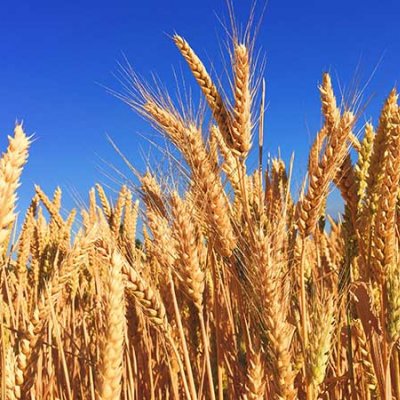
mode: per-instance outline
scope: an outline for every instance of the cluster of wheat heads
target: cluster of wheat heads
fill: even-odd
[[[384,104],[376,130],[368,123],[361,141],[355,136],[355,117],[351,110],[337,104],[329,75],[324,73],[320,89],[323,123],[310,150],[308,172],[302,192],[296,201],[290,188],[290,173],[281,159],[271,159],[266,170],[248,171],[246,164],[256,127],[250,44],[233,41],[232,64],[232,101],[227,100],[189,44],[178,35],[173,38],[199,85],[211,113],[210,122],[179,112],[168,96],[152,92],[135,79],[135,95],[130,104],[151,122],[181,153],[184,184],[168,185],[150,170],[141,176],[138,191],[124,185],[113,204],[99,184],[89,192],[89,203],[77,219],[75,209],[66,217],[61,211],[61,189],[57,189],[50,199],[38,186],[18,234],[14,234],[16,191],[31,141],[18,124],[0,163],[0,360],[2,399],[300,399],[400,399],[400,268],[398,259],[400,152],[400,116],[396,91],[392,91]],[[326,201],[331,185],[338,186],[346,207],[341,221],[333,221],[326,213]],[[136,233],[137,218],[143,218],[143,233]],[[259,119],[262,131],[263,111]]]

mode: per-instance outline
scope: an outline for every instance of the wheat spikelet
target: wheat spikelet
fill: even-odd
[[[72,228],[73,224],[74,224],[77,212],[77,210],[76,209],[72,209],[68,215],[65,222],[64,226],[64,230],[68,236],[69,239],[69,233]]]
[[[271,221],[278,222],[282,217],[287,200],[287,186],[288,182],[285,164],[282,159],[272,159],[270,167],[271,171],[267,171],[265,178],[265,196],[268,200],[266,202],[266,212]],[[292,201],[289,197],[289,207]],[[257,192],[261,192],[262,188],[259,188]]]
[[[363,371],[362,375],[366,378],[365,379],[367,386],[367,392],[371,391],[373,396],[377,397],[377,390],[378,386],[373,363],[371,357],[368,346],[368,343],[363,330],[360,320],[356,320],[354,326],[354,335],[358,352],[355,350],[356,356],[356,361],[359,357]]]
[[[370,123],[367,123],[365,127],[365,133],[358,156],[358,160],[355,167],[355,171],[357,182],[358,188],[359,203],[358,205],[359,213],[361,216],[363,209],[363,202],[364,202],[367,190],[369,175],[369,170],[371,155],[373,150],[373,146],[375,134],[373,127]]]
[[[112,214],[111,206],[110,205],[106,195],[103,188],[100,184],[96,184],[97,193],[98,193],[103,210],[104,213],[107,218],[110,219]]]
[[[168,331],[169,327],[166,315],[165,307],[157,290],[151,287],[148,282],[141,277],[135,269],[125,263],[124,262],[122,271],[127,276],[127,282],[126,289],[134,298],[139,305],[140,305],[143,312],[149,320],[163,331]]]
[[[166,278],[167,272],[173,265],[176,257],[175,250],[176,242],[171,236],[171,229],[169,225],[169,222],[165,215],[166,211],[162,199],[161,190],[156,179],[149,174],[147,174],[141,178],[142,184],[141,188],[143,201],[146,205],[146,210],[147,224],[150,229],[153,236],[153,240],[149,242],[149,246],[148,251],[162,268],[163,272],[162,276]]]
[[[215,239],[218,247],[222,255],[228,256],[231,254],[236,242],[229,214],[228,202],[223,189],[219,176],[213,174],[212,169],[199,132],[193,125],[188,132],[188,148],[191,155],[188,161],[191,165],[193,173],[193,183],[199,190],[196,200],[200,209],[204,209],[206,217],[212,230],[211,234]]]
[[[96,190],[95,188],[91,188],[89,192],[89,204],[88,215],[90,224],[94,224],[96,222],[97,218],[97,211],[96,194]]]
[[[64,222],[59,213],[57,206],[54,205],[43,191],[38,185],[35,185],[35,190],[38,197],[42,202],[51,216],[54,220],[57,225],[58,228],[62,228],[64,224]]]
[[[17,398],[15,394],[14,390],[16,386],[15,381],[15,376],[14,372],[15,366],[15,355],[11,346],[9,346],[6,350],[4,366],[5,366],[5,370],[3,375],[5,382],[5,400],[16,400]]]
[[[235,245],[235,240],[232,225],[230,220],[227,201],[221,184],[220,177],[213,173],[213,169],[200,132],[198,128],[191,123],[186,127],[171,113],[153,104],[152,108],[147,108],[151,115],[166,132],[182,153],[192,170],[193,174],[192,180],[195,186],[199,188],[199,195],[197,199],[201,208],[205,208],[205,213],[215,234],[221,253],[228,256],[230,255]],[[163,208],[162,201],[153,196],[153,201],[158,208]],[[159,193],[155,195],[159,198]]]
[[[23,287],[24,287],[27,282],[27,272],[28,274],[27,265],[30,253],[31,242],[34,230],[34,211],[31,206],[28,210],[21,232],[19,244],[18,249],[18,254],[16,266],[17,276],[19,280]]]
[[[374,233],[372,240],[372,253],[371,266],[376,275],[375,279],[382,282],[386,279],[384,294],[387,293],[387,325],[389,341],[394,344],[400,336],[400,302],[399,289],[397,240],[396,223],[396,207],[398,200],[398,188],[400,181],[400,114],[398,108],[396,113],[392,118],[390,129],[387,133],[386,140],[384,146],[384,156],[382,168],[381,177],[377,182],[377,190],[379,197],[377,201],[376,218]]]
[[[173,110],[171,111],[160,105],[153,99],[149,98],[143,106],[143,110],[158,127],[165,132],[174,144],[179,147],[183,141],[183,137],[186,127],[184,123],[180,117]]]
[[[316,171],[319,167],[320,159],[321,155],[321,151],[326,142],[326,138],[328,133],[328,130],[326,126],[323,126],[317,134],[316,138],[313,143],[310,150],[309,154],[308,165],[308,170],[311,171]]]
[[[201,311],[203,304],[203,295],[205,284],[205,275],[201,268],[200,261],[200,256],[198,251],[199,243],[199,234],[194,226],[190,211],[186,202],[182,201],[176,191],[171,197],[173,222],[173,234],[176,240],[177,244],[178,257],[176,262],[179,272],[182,276],[187,292],[192,299],[197,308]]]
[[[355,225],[357,221],[358,213],[358,206],[360,202],[358,192],[358,187],[355,173],[353,165],[349,154],[347,154],[336,175],[333,181],[340,191],[342,196],[346,203],[346,205],[349,209],[353,220]]]
[[[163,195],[159,184],[156,179],[154,175],[148,172],[140,179],[142,187],[142,196],[145,204],[148,209],[152,209],[153,211],[161,216],[165,217],[167,214],[163,200]]]
[[[57,187],[54,192],[52,202],[54,206],[55,209],[59,212],[60,212],[61,207],[62,191],[60,187]]]
[[[209,134],[207,146],[207,150],[209,154],[210,162],[213,168],[213,171],[217,172],[220,168],[220,158],[218,150],[218,144],[217,140],[215,136],[212,132],[212,130],[216,128],[217,129],[216,125],[212,125],[209,131]]]
[[[222,99],[216,87],[212,81],[206,69],[201,61],[184,39],[178,35],[174,35],[174,42],[187,62],[192,72],[204,95],[215,119],[222,134],[228,145],[233,144],[233,139],[230,132],[230,118]]]
[[[33,236],[31,242],[30,250],[32,255],[32,258],[29,272],[30,278],[30,282],[32,285],[33,291],[36,295],[39,287],[41,264],[41,262],[44,250],[47,244],[47,234],[48,228],[45,220],[42,213],[42,208],[39,206],[33,230]]]
[[[247,377],[245,387],[245,392],[243,396],[243,400],[263,400],[265,397],[265,389],[266,384],[265,379],[265,366],[260,353],[251,349],[247,369]]]
[[[341,192],[342,196],[346,203],[346,205],[350,211],[352,219],[355,225],[357,219],[357,214],[358,210],[357,206],[359,202],[357,182],[356,182],[354,170],[350,156],[348,153],[344,158],[343,162],[334,178],[334,182]],[[334,96],[331,80],[329,74],[325,73],[323,76],[323,82],[320,88],[322,106],[322,110],[325,120],[325,127],[326,127],[328,137],[336,129],[340,121],[340,111],[337,105],[335,95]],[[354,143],[358,150],[360,146],[357,138],[355,138],[352,132],[348,132],[348,138],[350,142]]]
[[[176,258],[176,254],[175,250],[176,246],[176,242],[171,235],[171,229],[168,220],[156,213],[151,209],[147,209],[146,213],[147,219],[147,223],[151,231],[153,238],[149,250],[149,254],[151,254],[159,265],[162,266],[163,275],[165,278],[166,271],[172,267]]]
[[[117,237],[119,234],[120,227],[122,219],[123,210],[124,210],[125,201],[127,193],[127,188],[124,184],[120,190],[116,204],[112,212],[110,224],[112,233]]]
[[[275,231],[273,236],[265,235],[262,228],[258,228],[253,245],[250,249],[250,260],[254,263],[257,268],[254,272],[255,274],[253,283],[258,286],[261,299],[263,320],[266,326],[267,331],[269,356],[273,376],[274,398],[279,399],[284,398],[291,399],[295,398],[294,382],[295,374],[292,368],[291,357],[291,338],[293,330],[287,319],[288,296],[289,286],[284,277],[283,260],[277,249],[282,245],[282,226]]]
[[[333,130],[335,126],[339,123],[340,119],[340,112],[337,106],[336,99],[333,90],[331,79],[329,73],[323,73],[323,80],[321,86],[319,87],[321,98],[322,108],[322,112],[325,118],[325,125],[329,131]]]
[[[16,125],[14,132],[14,136],[9,136],[9,145],[6,152],[2,156],[0,160],[0,256],[2,257],[6,251],[9,237],[15,218],[15,207],[17,198],[16,191],[19,185],[19,181],[23,167],[27,160],[29,147],[31,140],[23,131],[22,125]]]
[[[303,236],[307,236],[312,233],[316,225],[326,198],[329,182],[333,179],[337,178],[337,174],[342,166],[342,172],[346,175],[344,180],[340,175],[338,180],[342,191],[349,201],[353,208],[357,204],[355,196],[357,196],[351,161],[347,153],[347,141],[349,137],[354,120],[354,116],[350,112],[346,112],[340,118],[340,112],[336,105],[336,99],[334,95],[329,74],[324,74],[323,79],[323,83],[320,88],[322,107],[323,114],[325,118],[325,125],[318,135],[310,153],[309,166],[309,186],[308,191],[304,198],[297,205],[297,212],[300,232]],[[324,152],[320,160],[320,152],[323,148],[325,137],[326,141]],[[341,162],[345,161],[344,166]]]
[[[210,135],[214,138],[218,145],[218,148],[223,158],[222,169],[226,174],[232,186],[236,193],[240,193],[241,186],[240,185],[240,179],[238,171],[238,167],[235,156],[231,150],[226,144],[217,126],[213,125],[210,130]]]
[[[396,233],[395,223],[396,219],[396,210],[398,187],[400,180],[400,117],[398,109],[395,118],[392,118],[391,129],[387,131],[387,138],[383,149],[384,155],[381,166],[382,170],[381,175],[377,183],[377,187],[376,194],[378,195],[377,204],[375,229],[373,237],[372,251],[373,255],[371,265],[380,280],[384,271],[395,261]]]
[[[246,158],[251,146],[251,104],[250,81],[249,55],[246,46],[242,44],[235,45],[234,54],[234,82],[235,104],[233,109],[232,128],[233,147],[238,153],[242,159]]]
[[[129,243],[134,243],[136,239],[136,228],[138,216],[139,208],[139,200],[136,200],[132,206],[132,201],[128,198],[125,206],[126,212],[124,219],[124,231],[127,239]]]
[[[35,307],[32,317],[28,322],[28,327],[24,336],[19,343],[19,350],[16,357],[15,368],[14,372],[15,376],[15,381],[14,394],[17,399],[25,398],[25,394],[31,385],[26,383],[26,376],[31,360],[33,350],[34,351],[37,344],[40,332],[42,328],[39,309]]]
[[[352,127],[354,120],[353,114],[349,112],[345,112],[337,128],[329,137],[321,159],[315,169],[309,171],[309,187],[306,194],[297,205],[297,212],[299,228],[301,235],[305,237],[312,233],[316,226],[326,198],[330,181],[336,176],[337,171],[346,155],[347,151],[347,139]]]
[[[124,294],[121,270],[123,261],[120,255],[116,251],[111,256],[106,285],[104,314],[105,316],[105,331],[102,339],[100,353],[100,359],[98,369],[97,398],[103,400],[111,400],[120,398],[121,393],[124,333],[125,323]]]
[[[390,343],[396,343],[400,337],[400,280],[398,266],[395,264],[390,264],[387,271],[387,293],[388,297],[387,322],[387,327]]]
[[[122,232],[124,244],[127,249],[128,253],[128,258],[134,256],[136,252],[136,228],[138,216],[139,208],[139,203],[138,199],[133,205],[132,200],[132,195],[129,190],[126,197],[125,206],[125,211],[123,223],[122,228]]]
[[[193,172],[193,176],[192,181],[199,189],[198,201],[201,208],[205,208],[205,212],[206,218],[210,221],[210,225],[215,233],[213,235],[217,241],[219,249],[223,255],[229,256],[235,245],[235,238],[233,232],[233,228],[230,220],[227,201],[221,184],[220,177],[213,173],[213,168],[202,137],[198,128],[192,124],[184,125],[181,120],[171,112],[160,107],[154,103],[147,103],[144,108],[157,123],[168,135],[175,145],[179,148]],[[154,198],[153,201],[157,206],[162,208],[162,202]]]
[[[318,388],[324,380],[326,370],[328,362],[334,325],[334,302],[332,296],[319,304],[320,300],[313,300],[317,302],[314,306],[314,309],[310,316],[312,323],[312,328],[310,331],[310,346],[308,350],[308,357],[309,383],[315,388],[315,399],[318,395]]]
[[[398,111],[397,100],[398,96],[396,91],[394,88],[389,95],[382,109],[379,121],[379,124],[376,135],[374,136],[373,149],[370,159],[370,164],[368,172],[367,188],[368,186],[367,195],[368,205],[365,210],[365,213],[371,213],[375,214],[379,195],[378,191],[379,181],[382,177],[382,167],[385,156],[386,143],[387,139],[387,135],[391,132],[394,120]],[[368,219],[368,216],[364,217]]]

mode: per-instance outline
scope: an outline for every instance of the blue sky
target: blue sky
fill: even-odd
[[[103,159],[121,168],[122,163],[105,138],[108,133],[137,168],[144,169],[142,153],[147,153],[149,145],[138,133],[152,132],[147,125],[123,103],[107,93],[103,86],[121,89],[115,75],[124,53],[137,72],[145,77],[156,72],[166,86],[173,86],[173,69],[186,68],[168,35],[177,32],[186,38],[208,66],[220,53],[225,38],[218,17],[225,18],[227,9],[224,0],[187,1],[183,0],[148,0],[80,1],[2,0],[0,16],[0,148],[5,149],[6,135],[12,132],[15,119],[24,120],[26,131],[36,136],[23,177],[23,186],[20,191],[20,209],[24,209],[33,192],[33,184],[40,184],[49,195],[59,184],[65,193],[77,191],[85,198],[88,189],[97,181],[112,184],[102,171]],[[349,0],[321,1],[269,0],[256,45],[265,54],[268,110],[266,116],[265,147],[275,155],[279,146],[285,159],[295,150],[295,176],[301,177],[305,169],[308,148],[320,122],[320,109],[317,86],[323,71],[330,70],[341,86],[349,86],[356,76],[363,84],[369,79],[375,67],[379,65],[366,90],[366,96],[373,96],[361,121],[371,117],[377,120],[377,112],[385,97],[400,78],[400,44],[398,26],[400,15],[400,1]],[[234,0],[236,19],[245,24],[252,2]],[[66,206],[74,205],[70,197]]]

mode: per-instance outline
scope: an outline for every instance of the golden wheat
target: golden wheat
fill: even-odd
[[[152,172],[151,166],[142,174],[138,173],[139,185],[124,184],[114,200],[98,183],[89,193],[87,207],[82,207],[80,220],[75,209],[64,215],[60,187],[50,197],[38,186],[17,234],[11,235],[16,218],[16,194],[31,140],[18,124],[0,161],[0,367],[2,399],[16,399],[219,399],[400,399],[400,298],[399,239],[400,217],[400,113],[395,89],[384,103],[376,132],[372,122],[365,125],[364,138],[356,138],[357,121],[354,112],[337,101],[331,76],[323,74],[320,90],[323,122],[311,147],[303,190],[299,194],[291,186],[292,164],[271,156],[263,172],[263,129],[265,87],[257,88],[258,74],[252,62],[252,42],[234,35],[232,45],[231,68],[228,89],[216,84],[187,41],[175,34],[174,41],[189,66],[211,112],[201,109],[195,114],[191,103],[175,107],[170,96],[133,78],[135,100],[126,102],[149,121],[174,147],[167,176]],[[342,196],[345,210],[338,220],[328,214],[327,203],[331,185],[336,184]],[[259,128],[259,165],[252,169],[252,137]],[[253,109],[261,107],[261,118]]]

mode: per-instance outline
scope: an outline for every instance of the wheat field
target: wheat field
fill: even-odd
[[[291,186],[292,167],[277,157],[262,161],[265,89],[254,68],[252,40],[233,35],[230,54],[232,81],[224,88],[212,77],[187,41],[177,34],[172,38],[202,92],[205,108],[194,112],[188,104],[176,105],[168,94],[152,88],[131,72],[129,94],[120,96],[173,146],[176,166],[168,177],[153,172],[151,168],[139,176],[140,185],[124,184],[114,201],[99,183],[89,193],[87,206],[63,215],[61,188],[49,195],[36,185],[35,194],[16,233],[17,188],[30,151],[32,139],[18,123],[0,162],[0,345],[1,399],[20,399],[213,399],[400,399],[400,270],[399,249],[400,111],[395,88],[384,101],[379,121],[361,125],[355,108],[335,96],[329,73],[324,73],[319,87],[323,123],[309,151],[308,170],[299,194]],[[344,213],[339,219],[326,213],[327,197],[335,185],[344,200]],[[258,166],[250,171],[248,158],[259,151]]]

